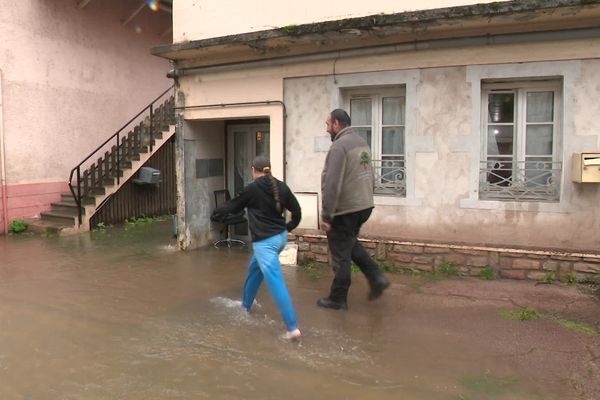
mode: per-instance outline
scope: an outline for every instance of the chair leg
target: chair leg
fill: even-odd
[[[221,239],[215,242],[214,245],[217,248],[219,248],[219,244],[226,243],[228,248],[231,248],[232,243],[237,243],[243,246],[247,245],[244,241],[237,239],[235,239],[231,238],[230,225],[226,225],[225,228],[227,234],[225,239]]]

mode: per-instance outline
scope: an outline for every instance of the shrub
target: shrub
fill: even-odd
[[[28,226],[28,223],[24,221],[20,220],[14,220],[9,226],[9,232],[14,233],[21,233],[27,230]]]

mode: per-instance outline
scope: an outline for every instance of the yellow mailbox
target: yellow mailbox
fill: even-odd
[[[580,183],[600,183],[600,153],[573,153],[573,181]]]

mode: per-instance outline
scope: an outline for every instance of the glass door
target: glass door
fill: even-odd
[[[253,159],[259,155],[263,155],[270,156],[270,133],[268,124],[253,124],[241,125],[230,125],[228,128],[228,157],[227,164],[228,188],[232,196],[239,194],[243,188],[252,182],[251,164]],[[245,224],[236,226],[234,230],[235,234],[241,236],[249,236],[248,228]]]

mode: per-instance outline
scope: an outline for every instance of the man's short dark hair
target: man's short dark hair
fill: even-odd
[[[344,128],[351,125],[351,119],[347,112],[341,109],[336,109],[331,112],[331,118],[332,122],[333,122],[337,120],[342,128]]]

